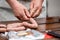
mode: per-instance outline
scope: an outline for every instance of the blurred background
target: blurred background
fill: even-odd
[[[47,2],[47,8],[48,10],[47,11],[48,17],[55,17],[59,16],[60,18],[60,0],[46,0]]]

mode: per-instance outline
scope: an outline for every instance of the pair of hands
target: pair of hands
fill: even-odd
[[[23,20],[28,20],[31,16],[33,18],[39,16],[40,13],[41,13],[42,10],[42,4],[41,3],[43,2],[39,0],[32,0],[30,5],[30,14],[27,8],[24,5],[21,4],[21,5],[19,4],[19,6],[17,10],[17,12],[19,12],[19,13],[16,13],[16,11],[15,12],[16,14],[15,14],[19,18]],[[20,9],[18,10],[18,9]],[[23,13],[21,14],[21,13]],[[20,10],[20,11],[19,11]]]
[[[26,7],[18,2],[17,0],[13,0],[14,2],[12,2],[11,0],[7,0],[8,3],[8,2],[12,9],[13,9],[13,11],[16,17],[22,20],[29,20],[30,16],[32,18],[39,16],[40,13],[41,13],[42,10],[42,3],[44,3],[42,2],[43,0],[32,0],[30,5],[30,14],[28,10]],[[11,1],[11,2],[10,2]]]
[[[27,22],[17,23],[9,24],[6,26],[2,26],[4,27],[0,28],[0,31],[4,31],[3,32],[7,30],[9,31],[13,30],[17,31],[18,30],[24,30],[26,28],[24,27],[37,28],[38,26],[38,25],[34,19],[32,18],[39,16],[40,12],[41,14],[42,6],[42,0],[33,0],[31,1],[30,10],[30,14],[27,8],[23,5],[21,4],[16,0],[6,0],[11,7],[16,17],[17,17],[22,20],[28,20],[32,23],[31,24]]]
[[[13,31],[25,30],[27,28],[37,28],[38,26],[37,22],[32,18],[29,19],[30,23],[27,22],[17,23],[8,24],[7,26],[2,24],[0,24],[0,32]]]

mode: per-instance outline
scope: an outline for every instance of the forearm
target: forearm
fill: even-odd
[[[19,3],[17,0],[6,0],[9,5],[10,5],[12,9],[16,9],[18,7]]]

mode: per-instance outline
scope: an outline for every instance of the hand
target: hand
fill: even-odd
[[[26,29],[24,28],[26,27],[22,26],[22,23],[11,23],[13,24],[8,24],[7,26],[7,30],[10,31],[18,31]]]
[[[0,32],[6,32],[6,27],[7,29],[6,25],[2,24],[0,24]]]
[[[18,6],[14,11],[15,16],[19,19],[24,20],[29,20],[30,15],[27,8],[21,4],[18,5]]]
[[[30,18],[29,22],[30,20],[30,23],[26,22],[23,22],[23,25],[30,28],[37,28],[38,26],[37,22],[32,18]]]
[[[40,14],[42,10],[42,6],[43,0],[32,0],[31,2],[30,9],[30,13],[31,17],[36,17],[40,15],[38,14]]]
[[[22,20],[28,20],[30,16],[30,15],[27,8],[16,0],[6,0],[11,7],[16,17]]]

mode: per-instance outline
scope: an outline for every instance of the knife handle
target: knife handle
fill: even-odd
[[[60,34],[56,33],[58,32],[52,31],[48,31],[47,34],[52,36],[56,38],[60,38]]]

